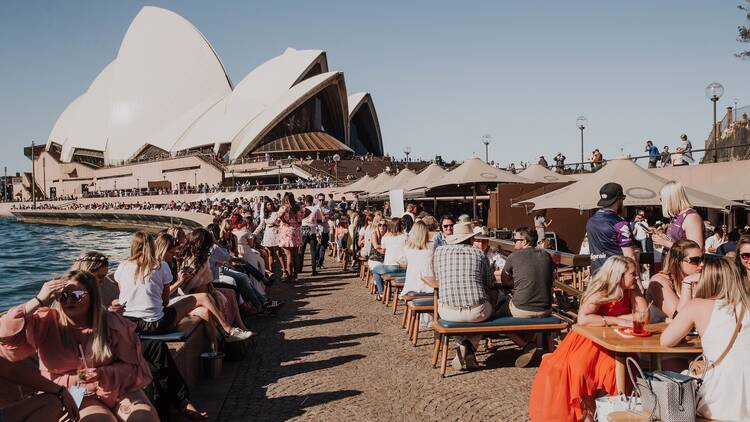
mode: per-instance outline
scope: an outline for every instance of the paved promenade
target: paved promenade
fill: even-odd
[[[394,421],[409,418],[421,421],[478,420],[526,421],[527,402],[531,383],[536,369],[518,369],[512,366],[518,350],[503,344],[489,355],[482,347],[477,357],[483,370],[470,373],[457,373],[450,369],[444,380],[430,363],[432,331],[422,332],[420,347],[413,347],[400,327],[400,313],[395,316],[369,294],[356,274],[328,268],[313,279],[306,270],[302,279],[296,286],[284,285],[274,286],[274,296],[287,301],[277,317],[252,321],[251,329],[260,332],[257,349],[242,362],[226,366],[224,379],[199,386],[194,394],[200,403],[208,399],[203,392],[211,390],[213,406],[222,410],[212,412],[218,421],[270,421],[295,420],[336,421]]]

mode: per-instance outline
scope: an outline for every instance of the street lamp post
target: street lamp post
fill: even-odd
[[[719,136],[719,131],[717,127],[717,103],[719,99],[720,99],[724,92],[724,88],[721,84],[717,82],[713,82],[706,87],[705,92],[706,97],[712,102],[713,106],[713,134],[714,146],[713,159],[715,163],[717,160],[716,149],[715,149],[718,145]]]
[[[733,100],[734,105],[733,112],[733,122],[736,122],[737,118],[737,106],[739,99],[736,97],[734,97]]]
[[[35,209],[36,207],[36,199],[35,190],[36,190],[34,157],[35,151],[35,145],[34,141],[32,141],[31,146],[31,151],[32,173],[32,184],[31,188],[32,194],[32,208]]]
[[[584,130],[588,125],[588,121],[586,117],[581,115],[576,118],[576,125],[580,131],[580,163],[581,172],[583,172],[584,166]]]
[[[337,185],[338,183],[338,162],[340,161],[341,157],[339,154],[334,154],[332,158],[333,158],[334,163],[335,179]]]
[[[409,156],[412,151],[410,146],[406,146],[403,151],[405,155],[405,168],[408,168]]]
[[[281,172],[282,164],[283,164],[282,160],[278,160],[276,163],[278,171],[278,185],[277,189],[281,189]]]
[[[488,157],[488,145],[490,144],[491,140],[491,136],[492,135],[486,134],[482,136],[482,143],[484,144],[485,148],[485,160],[487,163],[489,162]]]

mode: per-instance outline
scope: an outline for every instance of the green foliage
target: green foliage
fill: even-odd
[[[738,26],[738,36],[737,41],[741,43],[750,43],[750,0],[745,0],[749,5],[740,5],[736,6],[742,11],[745,12],[748,25],[744,26]],[[750,50],[745,50],[735,54],[735,56],[741,59],[746,60],[750,60]]]

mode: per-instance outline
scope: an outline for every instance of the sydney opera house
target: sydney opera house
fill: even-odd
[[[144,7],[135,18],[123,39],[116,56],[99,74],[84,93],[73,100],[57,119],[45,144],[33,150],[37,190],[45,196],[75,194],[94,186],[99,189],[146,187],[148,183],[168,180],[172,183],[219,183],[228,165],[280,158],[362,154],[383,155],[382,139],[373,100],[367,92],[348,94],[343,72],[329,70],[325,51],[287,49],[281,54],[258,66],[236,84],[229,78],[219,57],[204,36],[189,22],[171,11],[154,7]],[[32,156],[31,148],[26,148],[25,155]],[[205,157],[218,157],[221,163]]]

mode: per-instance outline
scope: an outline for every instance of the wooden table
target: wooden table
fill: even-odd
[[[626,338],[615,332],[616,327],[601,327],[574,325],[572,329],[606,349],[615,352],[616,362],[616,379],[618,391],[625,392],[626,380],[626,372],[625,361],[628,354],[645,353],[651,355],[652,369],[657,370],[661,367],[661,354],[699,354],[703,352],[699,336],[689,337],[675,347],[665,347],[660,345],[660,337],[667,325],[666,323],[647,324],[645,329],[653,333],[651,337],[633,338]]]

